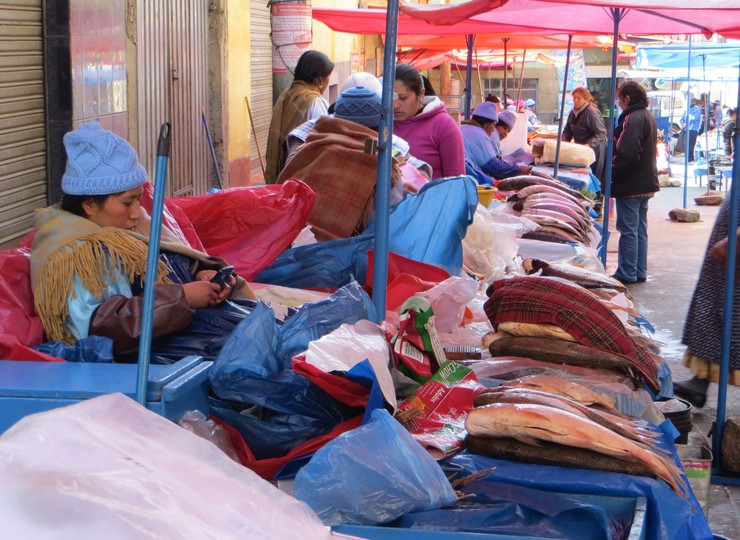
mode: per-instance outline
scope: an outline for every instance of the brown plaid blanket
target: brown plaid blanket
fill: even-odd
[[[317,239],[324,240],[349,237],[365,229],[374,210],[374,196],[376,183],[378,157],[364,152],[366,139],[378,139],[378,133],[354,122],[324,116],[320,118],[304,144],[280,174],[278,184],[292,178],[304,181],[317,195],[309,220]],[[400,181],[400,171],[394,161],[392,183]]]

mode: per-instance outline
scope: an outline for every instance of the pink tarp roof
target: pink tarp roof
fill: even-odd
[[[548,32],[601,35],[613,34],[614,24],[606,6],[630,7],[619,24],[619,32],[640,35],[663,34],[689,34],[702,33],[707,36],[715,32],[727,37],[740,37],[740,4],[736,0],[687,0],[475,0],[451,7],[407,5],[401,6],[398,23],[398,35],[451,35],[497,33],[520,34],[542,34]],[[345,10],[313,8],[313,17],[337,31],[366,34],[385,34],[385,11],[364,9]],[[461,19],[462,7],[467,7],[468,12],[479,14]],[[457,9],[453,17],[445,13],[447,9]],[[448,21],[457,21],[450,26]]]
[[[480,34],[475,37],[474,45],[476,49],[502,49],[504,45],[503,38],[508,38],[507,49],[563,49],[567,47],[568,36],[564,34],[532,35],[484,34]],[[396,42],[399,47],[414,47],[420,49],[427,49],[439,51],[448,51],[452,49],[467,49],[466,36],[462,35],[432,36],[421,36],[399,35]],[[574,36],[572,42],[573,48],[611,48],[613,43],[611,36]],[[635,45],[623,44],[631,49]]]

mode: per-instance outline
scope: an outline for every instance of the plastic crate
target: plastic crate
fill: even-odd
[[[25,416],[68,405],[104,394],[120,392],[135,399],[138,366],[134,364],[107,364],[60,362],[0,361],[0,434]],[[212,363],[197,356],[189,356],[171,365],[150,365],[146,407],[174,422],[186,411],[198,410],[207,414],[208,372]]]

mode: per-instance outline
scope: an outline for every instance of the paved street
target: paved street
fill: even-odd
[[[683,187],[665,187],[650,203],[649,218],[649,275],[647,283],[631,286],[631,290],[637,301],[639,310],[656,328],[655,339],[662,343],[662,354],[670,363],[674,381],[690,378],[690,371],[681,365],[684,347],[680,342],[686,314],[703,259],[707,241],[719,207],[696,206],[692,198],[706,191],[706,176],[701,188],[692,176],[690,164],[686,208],[699,210],[702,220],[698,223],[679,223],[668,220],[668,212],[683,205]],[[710,493],[709,520],[713,533],[732,539],[740,539],[740,487],[712,484]],[[694,411],[695,433],[692,433],[692,440],[708,433],[716,417],[717,385],[711,384],[706,407]],[[740,416],[740,388],[729,387],[726,416]],[[607,260],[607,272],[611,274],[616,266],[618,233],[613,233],[610,239]],[[673,177],[684,179],[683,158],[673,158],[671,166]]]

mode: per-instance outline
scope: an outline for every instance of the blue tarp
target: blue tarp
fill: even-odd
[[[391,211],[389,227],[389,251],[411,259],[441,267],[453,275],[458,275],[462,268],[462,241],[473,218],[478,202],[477,184],[467,176],[439,179],[423,186],[417,195],[408,195]],[[256,278],[256,282],[302,288],[338,288],[354,280],[364,284],[367,273],[367,252],[374,248],[374,227],[371,226],[359,236],[303,246],[284,251],[271,266],[263,270]]]
[[[495,481],[554,492],[619,497],[645,497],[647,501],[646,524],[646,537],[655,540],[711,540],[713,536],[706,519],[692,491],[686,501],[664,482],[649,477],[535,464],[527,464],[491,458],[465,452],[443,460],[443,466],[461,469],[465,475],[494,467]],[[673,452],[675,463],[680,464],[672,441],[676,431],[667,420],[659,427],[663,433],[661,445]]]
[[[689,48],[687,44],[653,47],[642,47],[637,50],[634,68],[639,70],[660,68],[665,69],[685,69],[688,64]],[[726,46],[710,44],[691,44],[692,68],[737,68],[740,64],[740,46]]]

